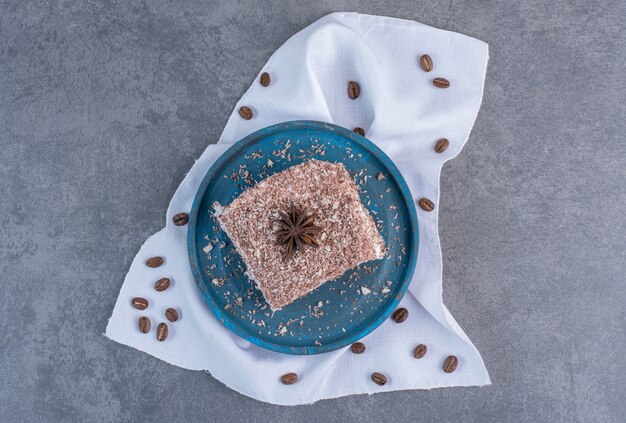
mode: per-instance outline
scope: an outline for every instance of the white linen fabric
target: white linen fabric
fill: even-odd
[[[187,226],[175,226],[171,220],[175,214],[190,210],[199,184],[212,164],[232,143],[261,128],[285,121],[306,119],[328,122],[352,129],[358,127],[394,161],[406,179],[415,201],[425,196],[438,205],[440,171],[444,162],[456,156],[467,140],[481,103],[489,47],[479,40],[405,20],[352,13],[334,13],[324,17],[295,35],[275,52],[260,72],[269,72],[272,80],[270,87],[262,87],[256,78],[235,108],[218,143],[208,147],[181,183],[168,208],[165,228],[148,239],[137,254],[126,277],[106,330],[106,336],[115,341],[141,350],[172,364],[189,369],[205,370],[231,388],[253,398],[275,404],[294,405],[353,394],[453,386],[490,385],[489,376],[479,353],[442,302],[442,263],[438,232],[437,208],[429,213],[417,207],[420,238],[418,262],[411,285],[401,304],[409,310],[409,319],[401,324],[388,320],[362,340],[367,346],[365,354],[355,355],[348,348],[313,356],[284,355],[257,347],[226,329],[213,315],[202,299],[193,277],[187,255]],[[156,341],[155,328],[169,306],[180,310],[180,321],[169,324],[169,338],[164,342]],[[443,372],[442,363],[450,353],[460,358],[457,370],[450,374]],[[348,99],[347,88],[349,80],[359,81],[362,95],[356,100]],[[139,332],[136,321],[143,314],[152,320],[152,331],[146,335]],[[140,312],[130,306],[134,296],[146,297],[151,303],[148,309]],[[434,70],[428,73],[420,69],[419,58],[425,52],[433,58]],[[169,277],[173,284],[167,291],[159,293],[152,286],[160,277]],[[283,386],[278,378],[288,372],[297,372],[300,381],[290,386]],[[444,137],[451,141],[448,150],[438,155],[433,149],[435,142]],[[369,379],[374,371],[386,374],[389,383],[379,387]],[[150,256],[163,256],[165,264],[153,270],[144,264]],[[242,120],[237,111],[244,104],[255,110],[252,120]],[[429,347],[425,358],[415,359],[411,353],[421,342]],[[444,77],[452,83],[448,89],[435,88],[432,83],[433,77]]]

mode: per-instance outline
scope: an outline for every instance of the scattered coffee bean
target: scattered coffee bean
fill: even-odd
[[[360,96],[360,85],[355,81],[349,81],[347,90],[349,98],[354,100]]]
[[[169,288],[171,282],[169,278],[161,278],[155,282],[154,287],[156,291],[160,292],[164,291]]]
[[[363,128],[359,127],[357,127],[353,129],[354,132],[362,136],[365,136],[365,132]]]
[[[376,372],[373,372],[371,376],[371,380],[378,385],[381,386],[385,385],[387,383],[387,379],[386,376],[380,373]]]
[[[419,205],[424,211],[431,212],[433,211],[435,207],[434,203],[430,200],[426,198],[421,198],[418,203]]]
[[[169,308],[165,311],[165,315],[168,321],[169,320],[170,322],[174,322],[178,321],[179,317],[179,315],[177,311],[173,308]]]
[[[149,318],[145,316],[143,316],[139,318],[138,323],[138,327],[140,332],[144,334],[148,333],[150,331],[151,327],[151,322]]]
[[[355,354],[360,354],[364,353],[366,348],[365,346],[366,345],[361,342],[356,342],[351,345],[351,351]]]
[[[449,373],[453,373],[456,369],[458,364],[458,360],[456,356],[453,355],[449,355],[445,360],[443,364],[443,368],[444,372]]]
[[[435,87],[444,89],[449,87],[450,86],[450,82],[447,79],[439,77],[438,78],[434,78],[432,82]]]
[[[420,359],[424,357],[426,355],[427,351],[427,346],[423,344],[419,344],[421,345],[416,346],[413,352],[413,356],[418,359]]]
[[[265,72],[263,72],[260,77],[259,83],[260,81],[261,86],[266,87],[270,85],[271,81],[271,79],[269,73]]]
[[[152,257],[147,259],[145,263],[148,267],[155,268],[159,267],[160,266],[164,263],[164,259],[162,257],[156,256],[158,257]]]
[[[290,385],[296,383],[298,380],[298,376],[297,374],[292,372],[293,373],[288,373],[280,377],[281,382],[285,385]]]
[[[157,340],[161,342],[165,340],[167,338],[168,334],[168,327],[166,323],[163,322],[158,325],[156,334]]]
[[[251,108],[247,106],[242,106],[239,110],[239,114],[243,119],[248,120],[252,119],[252,118],[254,114]]]
[[[447,150],[449,146],[449,141],[445,138],[441,138],[443,139],[438,140],[434,148],[435,152],[440,154]]]
[[[397,308],[392,315],[392,319],[397,323],[401,323],[405,321],[408,317],[409,314],[407,309],[405,308]]]
[[[179,213],[174,216],[173,217],[173,223],[177,226],[183,226],[187,224],[189,220],[189,215],[186,213]]]
[[[133,307],[139,310],[143,310],[147,308],[149,304],[148,300],[144,298],[138,297],[134,297],[131,302]]]
[[[431,57],[427,54],[425,54],[420,57],[420,63],[421,67],[425,72],[429,72],[433,70],[433,63]]]

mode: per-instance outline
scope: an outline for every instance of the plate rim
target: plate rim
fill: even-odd
[[[187,233],[187,252],[194,279],[202,298],[216,318],[229,330],[244,339],[260,347],[276,352],[294,355],[311,355],[329,352],[345,347],[363,338],[380,326],[390,316],[406,293],[412,279],[418,258],[419,242],[419,228],[416,208],[408,185],[393,161],[377,146],[373,142],[346,128],[330,123],[311,120],[295,120],[274,124],[257,130],[235,142],[213,162],[205,174],[195,194],[190,212]],[[256,140],[273,133],[293,130],[325,130],[330,131],[362,146],[378,159],[384,165],[391,176],[395,179],[407,208],[412,229],[413,245],[409,258],[408,267],[398,293],[382,310],[378,317],[369,325],[355,334],[339,340],[317,346],[287,346],[266,341],[243,329],[229,313],[224,313],[210,294],[204,292],[205,286],[197,255],[199,247],[196,242],[196,233],[199,209],[209,184],[213,179],[217,170]]]

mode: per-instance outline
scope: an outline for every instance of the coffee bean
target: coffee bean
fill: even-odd
[[[172,217],[173,223],[177,226],[182,226],[187,224],[189,220],[189,215],[186,213],[179,213]]]
[[[424,357],[426,355],[427,351],[427,346],[423,344],[419,344],[421,345],[416,346],[413,352],[413,356],[418,359],[420,359]]]
[[[401,323],[405,321],[408,317],[409,314],[407,309],[405,308],[397,308],[392,315],[392,319],[397,323]]]
[[[421,67],[425,72],[429,72],[433,70],[433,63],[431,57],[427,54],[425,54],[420,57],[420,63]]]
[[[260,77],[259,83],[260,81],[261,86],[266,87],[270,85],[271,81],[270,75],[266,72],[263,72]]]
[[[449,146],[449,142],[446,138],[442,138],[437,141],[435,145],[434,150],[435,152],[440,154],[447,150]]]
[[[359,127],[357,127],[353,129],[354,132],[362,136],[365,136],[365,132],[363,128]]]
[[[446,79],[445,78],[437,77],[438,78],[434,78],[432,82],[435,87],[444,89],[449,87],[450,86],[450,82]]]
[[[348,93],[349,98],[354,100],[360,96],[360,85],[355,81],[350,81],[348,85],[347,91]]]
[[[293,373],[288,373],[280,377],[281,382],[285,385],[290,385],[296,383],[298,380],[298,376],[297,374],[292,372]]]
[[[167,338],[168,334],[168,327],[166,323],[163,322],[158,325],[156,335],[157,340],[161,342],[165,340]]]
[[[138,327],[140,332],[144,334],[148,333],[150,331],[151,327],[151,322],[149,318],[145,316],[143,316],[139,318],[138,323]]]
[[[453,373],[456,369],[458,364],[458,360],[456,356],[453,355],[449,355],[445,360],[443,364],[443,368],[444,372],[449,373]]]
[[[373,372],[371,376],[371,380],[378,385],[381,386],[385,385],[387,383],[387,379],[386,376],[380,373],[376,372]]]
[[[251,108],[247,106],[242,106],[239,110],[239,114],[243,119],[248,120],[252,119],[252,118],[254,114]]]
[[[179,315],[177,311],[173,308],[169,308],[165,311],[165,315],[168,321],[169,320],[170,322],[174,322],[178,321],[179,317]]]
[[[164,263],[164,259],[162,257],[156,256],[157,257],[152,257],[147,259],[145,263],[148,267],[155,268],[159,267],[160,266]]]
[[[364,353],[366,348],[365,346],[366,345],[361,342],[356,342],[351,345],[351,351],[355,354],[360,354]]]
[[[149,304],[148,300],[144,298],[138,297],[134,297],[131,302],[133,307],[139,310],[143,310],[147,308]]]
[[[156,291],[160,292],[164,291],[169,288],[171,282],[169,278],[161,278],[155,282],[154,287]]]
[[[424,211],[431,212],[433,211],[435,207],[434,203],[430,200],[426,198],[421,198],[418,203],[419,205]]]

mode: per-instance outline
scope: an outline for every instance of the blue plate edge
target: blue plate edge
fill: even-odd
[[[408,185],[391,159],[377,146],[366,138],[346,128],[325,122],[306,120],[297,120],[284,122],[265,127],[253,132],[236,142],[217,158],[205,175],[196,192],[189,215],[187,238],[188,256],[196,284],[203,298],[217,319],[232,332],[252,343],[266,349],[282,353],[294,355],[309,355],[320,354],[336,350],[351,344],[363,338],[380,326],[392,313],[406,293],[413,276],[418,257],[419,243],[419,228],[416,208]],[[235,321],[216,304],[211,295],[203,291],[203,279],[197,259],[198,248],[195,235],[199,210],[205,192],[214,175],[210,170],[220,168],[233,156],[232,151],[243,150],[253,140],[278,131],[289,131],[298,129],[319,130],[329,130],[360,144],[373,153],[384,165],[399,187],[408,210],[412,228],[412,240],[413,246],[409,260],[406,275],[395,298],[388,304],[377,319],[365,329],[341,340],[313,347],[290,347],[265,341],[257,338],[241,328]]]

